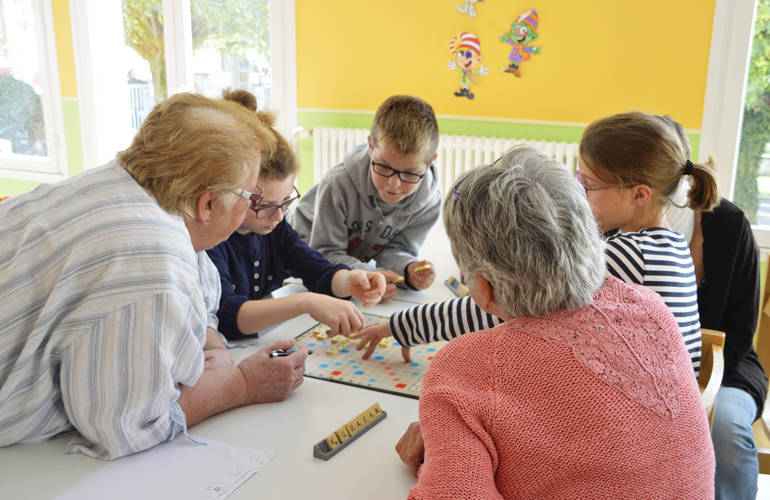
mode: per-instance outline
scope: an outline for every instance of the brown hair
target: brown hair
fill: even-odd
[[[156,104],[137,132],[129,148],[116,154],[117,159],[143,188],[153,196],[164,210],[190,217],[194,216],[196,202],[200,195],[208,191],[221,195],[238,188],[251,167],[275,148],[275,139],[261,120],[242,106],[224,99],[213,99],[197,94],[184,93],[174,95]]]
[[[274,127],[276,118],[274,113],[260,111],[255,114],[269,130],[276,142],[276,146],[271,155],[263,157],[260,167],[260,178],[268,180],[282,180],[297,173],[299,169],[299,164],[297,158],[288,142]],[[251,111],[257,111],[257,101],[253,94],[241,89],[225,89],[222,94],[223,99],[229,100],[240,104]]]
[[[438,147],[439,134],[436,118],[432,107],[425,101],[417,97],[406,95],[395,95],[385,100],[379,107],[376,112],[370,133],[371,146],[375,146],[380,142],[387,143],[401,154],[422,154],[426,162],[430,162],[435,155]]]
[[[658,190],[662,195],[660,203],[664,204],[675,191],[682,176],[689,172],[691,188],[688,194],[688,206],[695,210],[710,210],[720,200],[714,173],[714,163],[712,157],[702,163],[691,163],[689,143],[682,127],[671,119],[640,111],[634,111],[603,118],[592,123],[584,130],[580,143],[580,157],[596,174],[600,181],[627,185],[644,184]]]

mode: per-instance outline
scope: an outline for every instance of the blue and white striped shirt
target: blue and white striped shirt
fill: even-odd
[[[119,164],[114,162],[54,185],[42,185],[32,191],[0,203],[0,391],[0,446],[21,442],[40,441],[73,428],[79,432],[67,448],[101,458],[112,459],[149,448],[174,436],[186,427],[185,416],[177,402],[180,384],[194,386],[203,370],[203,353],[208,315],[201,284],[212,280],[198,271],[211,268],[196,255],[182,217],[165,213]]]
[[[607,267],[611,274],[626,282],[640,284],[657,292],[673,314],[677,322],[686,347],[689,353],[697,376],[699,371],[701,356],[701,337],[698,308],[697,287],[692,260],[688,243],[681,234],[665,228],[656,227],[644,229],[635,233],[618,233],[607,238],[605,255],[607,262]]]

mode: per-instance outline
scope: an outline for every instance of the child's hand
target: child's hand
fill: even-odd
[[[429,287],[434,282],[436,274],[432,263],[426,260],[411,262],[406,268],[406,272],[409,284],[418,290],[422,290]]]
[[[369,307],[380,302],[381,298],[386,291],[386,281],[384,276],[380,273],[361,270],[352,270],[349,274],[349,294],[357,298],[362,301],[364,307]]]
[[[369,324],[356,333],[350,338],[361,339],[356,349],[360,351],[366,347],[366,351],[361,358],[368,359],[372,354],[381,340],[392,335],[388,321]],[[402,347],[402,356],[405,362],[411,362],[410,350],[409,347]]]
[[[336,298],[321,294],[309,293],[307,310],[306,311],[311,317],[329,327],[329,336],[333,336],[339,334],[348,335],[361,329],[365,322],[365,318],[359,309],[352,302]]]
[[[375,271],[383,275],[387,283],[385,292],[379,302],[383,303],[391,299],[397,293],[396,283],[403,281],[404,278],[397,273],[389,270],[382,269]]]

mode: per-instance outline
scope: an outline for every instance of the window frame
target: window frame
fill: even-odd
[[[745,96],[754,30],[754,23],[757,4],[757,0],[716,0],[710,52],[708,73],[698,159],[703,162],[711,153],[717,159],[717,177],[719,189],[723,197],[732,200],[734,192],[743,115]],[[770,230],[752,226],[755,238],[765,254],[770,247]]]
[[[40,182],[56,182],[67,178],[67,168],[61,95],[53,17],[52,2],[43,0],[31,0],[40,71],[40,86],[42,90],[41,101],[46,138],[47,157],[23,155],[0,156],[0,178]]]
[[[296,127],[297,117],[296,50],[294,0],[269,0],[270,18],[270,45],[273,76],[273,107],[280,111],[277,124],[278,129],[288,136]],[[94,50],[86,34],[75,38],[75,62],[82,113],[82,128],[84,163],[86,169],[96,167],[103,163],[105,155],[116,153],[115,145],[101,145],[102,151],[97,150],[94,139],[109,126],[109,121],[115,121],[115,114],[103,112],[116,101],[108,101],[94,94],[96,77],[93,67],[98,67],[89,53]],[[169,93],[194,89],[190,0],[162,0],[164,20],[164,46],[166,57],[166,69],[167,87]],[[74,33],[88,34],[90,20],[86,5],[90,2],[101,2],[105,0],[80,0],[69,2]],[[124,110],[128,117],[128,104]]]

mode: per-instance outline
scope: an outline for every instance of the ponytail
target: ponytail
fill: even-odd
[[[694,210],[707,211],[711,210],[719,201],[719,195],[714,172],[714,162],[713,157],[709,156],[706,162],[699,164],[694,164],[688,160],[683,169],[682,175],[689,175],[691,178],[691,188],[688,192],[688,207]]]

